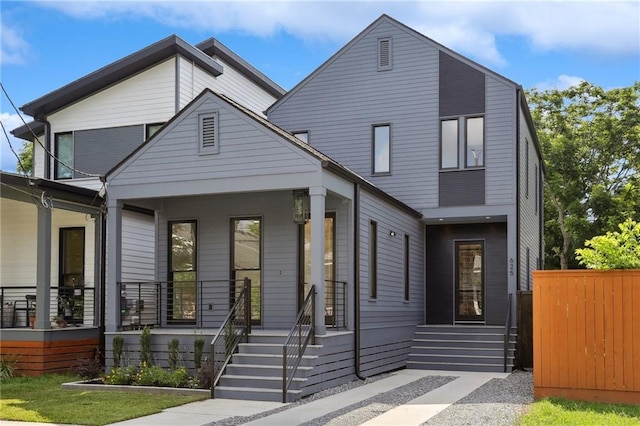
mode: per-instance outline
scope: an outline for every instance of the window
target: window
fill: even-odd
[[[169,279],[168,296],[169,300],[168,313],[168,322],[195,323],[197,307],[196,273],[197,264],[196,221],[176,221],[169,223]]]
[[[484,166],[484,161],[483,157],[484,153],[484,117],[473,117],[466,119],[466,168],[475,167],[480,167]]]
[[[145,140],[153,136],[164,124],[165,123],[153,123],[151,124],[147,124],[145,127]]]
[[[82,298],[84,283],[85,245],[85,227],[75,227],[73,228],[60,228],[59,235],[59,270],[58,293],[58,301],[57,314],[63,317],[68,322],[74,324],[81,324],[83,321],[83,309]]]
[[[66,133],[59,133],[55,135],[55,145],[54,149],[55,153],[55,160],[54,179],[69,179],[73,178],[74,156],[74,142],[72,132]]]
[[[386,173],[390,173],[390,125],[375,125],[373,128],[373,174]]]
[[[445,120],[441,121],[441,168],[445,169],[450,168],[458,168],[458,122],[457,118],[452,120]]]
[[[525,143],[526,141],[525,148],[525,179],[526,183],[525,196],[528,200],[529,192],[529,143],[528,139],[525,138]]]
[[[377,222],[371,220],[369,230],[369,295],[370,299],[377,299]]]
[[[235,281],[234,291],[231,295],[230,301],[230,305],[235,302],[235,298],[243,288],[242,280],[248,277],[251,281],[251,315],[253,324],[261,324],[261,291],[262,287],[261,282],[261,270],[262,258],[261,254],[262,244],[261,218],[235,218],[231,219],[231,235],[232,239],[231,244],[231,262],[232,276]]]
[[[404,241],[404,300],[409,302],[410,294],[410,286],[409,269],[410,247],[410,242],[409,235],[405,234]]]
[[[218,123],[218,115],[215,111],[211,113],[208,113],[199,115],[199,152],[202,154],[214,154],[219,152]]]
[[[392,69],[391,44],[391,38],[382,38],[378,40],[378,71],[383,71]]]
[[[539,204],[539,178],[538,165],[536,164],[533,166],[535,167],[534,171],[535,173],[534,177],[534,181],[535,189],[534,187],[535,193],[535,212],[536,216],[538,214]]]
[[[296,132],[293,132],[292,134],[303,142],[308,144],[308,131],[300,131]]]

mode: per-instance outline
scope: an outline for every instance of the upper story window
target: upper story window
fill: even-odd
[[[295,132],[292,132],[293,135],[303,142],[308,144],[308,135],[309,137],[308,131],[299,131]]]
[[[373,174],[390,173],[390,152],[391,144],[390,125],[387,124],[383,125],[373,125]]]
[[[218,121],[218,112],[212,112],[199,115],[199,152],[202,154],[214,154],[219,152]]]
[[[74,156],[74,146],[73,133],[69,132],[64,133],[57,133],[55,136],[54,156],[55,154],[54,179],[69,179],[73,178]]]
[[[378,41],[378,71],[392,70],[392,42],[391,38],[379,38]]]
[[[147,124],[145,127],[145,140],[153,136],[164,124],[165,123],[153,123],[151,124]]]
[[[484,117],[460,117],[462,118],[446,119],[441,121],[440,135],[441,143],[440,149],[441,165],[441,169],[452,169],[484,167]],[[460,152],[465,153],[462,159]]]

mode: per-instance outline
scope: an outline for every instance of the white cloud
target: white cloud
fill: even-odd
[[[4,23],[0,22],[0,64],[4,65],[15,64],[21,65],[26,63],[25,58],[29,50],[29,44],[24,39],[19,31],[9,26]]]
[[[586,80],[581,77],[565,75],[564,74],[559,76],[555,79],[549,79],[541,82],[535,85],[535,88],[539,91],[545,91],[551,89],[564,90],[572,86],[575,86]]]
[[[407,1],[397,2],[375,1],[233,1],[168,2],[142,1],[114,1],[106,2],[94,1],[41,2],[45,6],[56,9],[80,19],[124,19],[134,17],[152,19],[172,27],[198,29],[216,34],[227,32],[239,32],[264,37],[283,31],[305,40],[326,40],[343,43],[354,36],[382,13],[386,13],[444,45],[492,66],[501,66],[506,63],[497,43],[500,36],[523,36],[533,48],[542,52],[571,50],[583,53],[613,56],[640,55],[640,2],[634,1],[599,2],[595,1],[463,1],[440,2],[434,1]]]
[[[19,153],[23,145],[23,141],[14,137],[10,132],[12,130],[22,125],[23,123],[21,119],[17,114],[13,114],[2,112],[0,115],[0,121],[9,139],[8,141],[4,132],[0,132],[0,137],[2,141],[0,145],[0,170],[14,172],[17,170],[17,158],[11,150],[12,146],[16,153]]]

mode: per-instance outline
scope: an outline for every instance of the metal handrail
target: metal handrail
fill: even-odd
[[[509,292],[508,299],[508,305],[506,317],[505,321],[504,340],[504,371],[506,374],[507,370],[508,348],[510,338],[511,322],[512,300],[513,294]]]
[[[315,332],[316,328],[315,317],[315,297],[316,295],[315,284],[310,289],[283,346],[283,371],[282,394],[282,402],[287,403],[287,393],[299,366],[309,341],[315,344]],[[290,358],[292,362],[288,362]]]
[[[214,389],[242,339],[246,343],[251,332],[251,280],[248,278],[244,278],[244,285],[237,297],[222,325],[213,339],[211,343],[211,369],[212,373],[211,392],[211,398],[214,398]]]

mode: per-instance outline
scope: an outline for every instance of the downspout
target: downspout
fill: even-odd
[[[106,339],[105,335],[106,327],[105,328],[106,320],[106,244],[107,240],[106,236],[107,220],[106,198],[104,198],[102,203],[100,216],[101,224],[101,247],[100,260],[101,264],[100,271],[100,303],[99,307],[100,311],[99,319],[100,343],[100,349],[104,358],[106,355]],[[106,177],[99,178],[106,181]]]
[[[516,291],[521,291],[520,284],[520,203],[521,199],[520,184],[520,120],[519,122],[521,95],[521,88],[516,88],[516,106],[515,110],[516,116],[516,192],[516,262],[515,260],[516,268],[515,274],[516,276]]]
[[[51,142],[51,127],[50,123],[44,116],[36,117],[36,121],[42,122],[45,126],[44,135],[45,139],[44,144],[45,153],[44,151],[44,158],[45,158],[43,171],[44,173],[44,178],[48,179],[52,179],[51,172],[51,161],[52,157]],[[37,136],[35,141],[34,139],[34,146],[37,142]],[[34,159],[34,167],[35,165],[35,157]],[[34,147],[34,153],[35,151],[35,145]]]
[[[354,216],[353,220],[354,224],[354,329],[355,351],[354,356],[356,377],[361,380],[365,379],[360,370],[360,285],[359,260],[360,251],[359,248],[359,235],[360,231],[359,226],[360,222],[359,219],[360,187],[358,183],[354,181]]]

